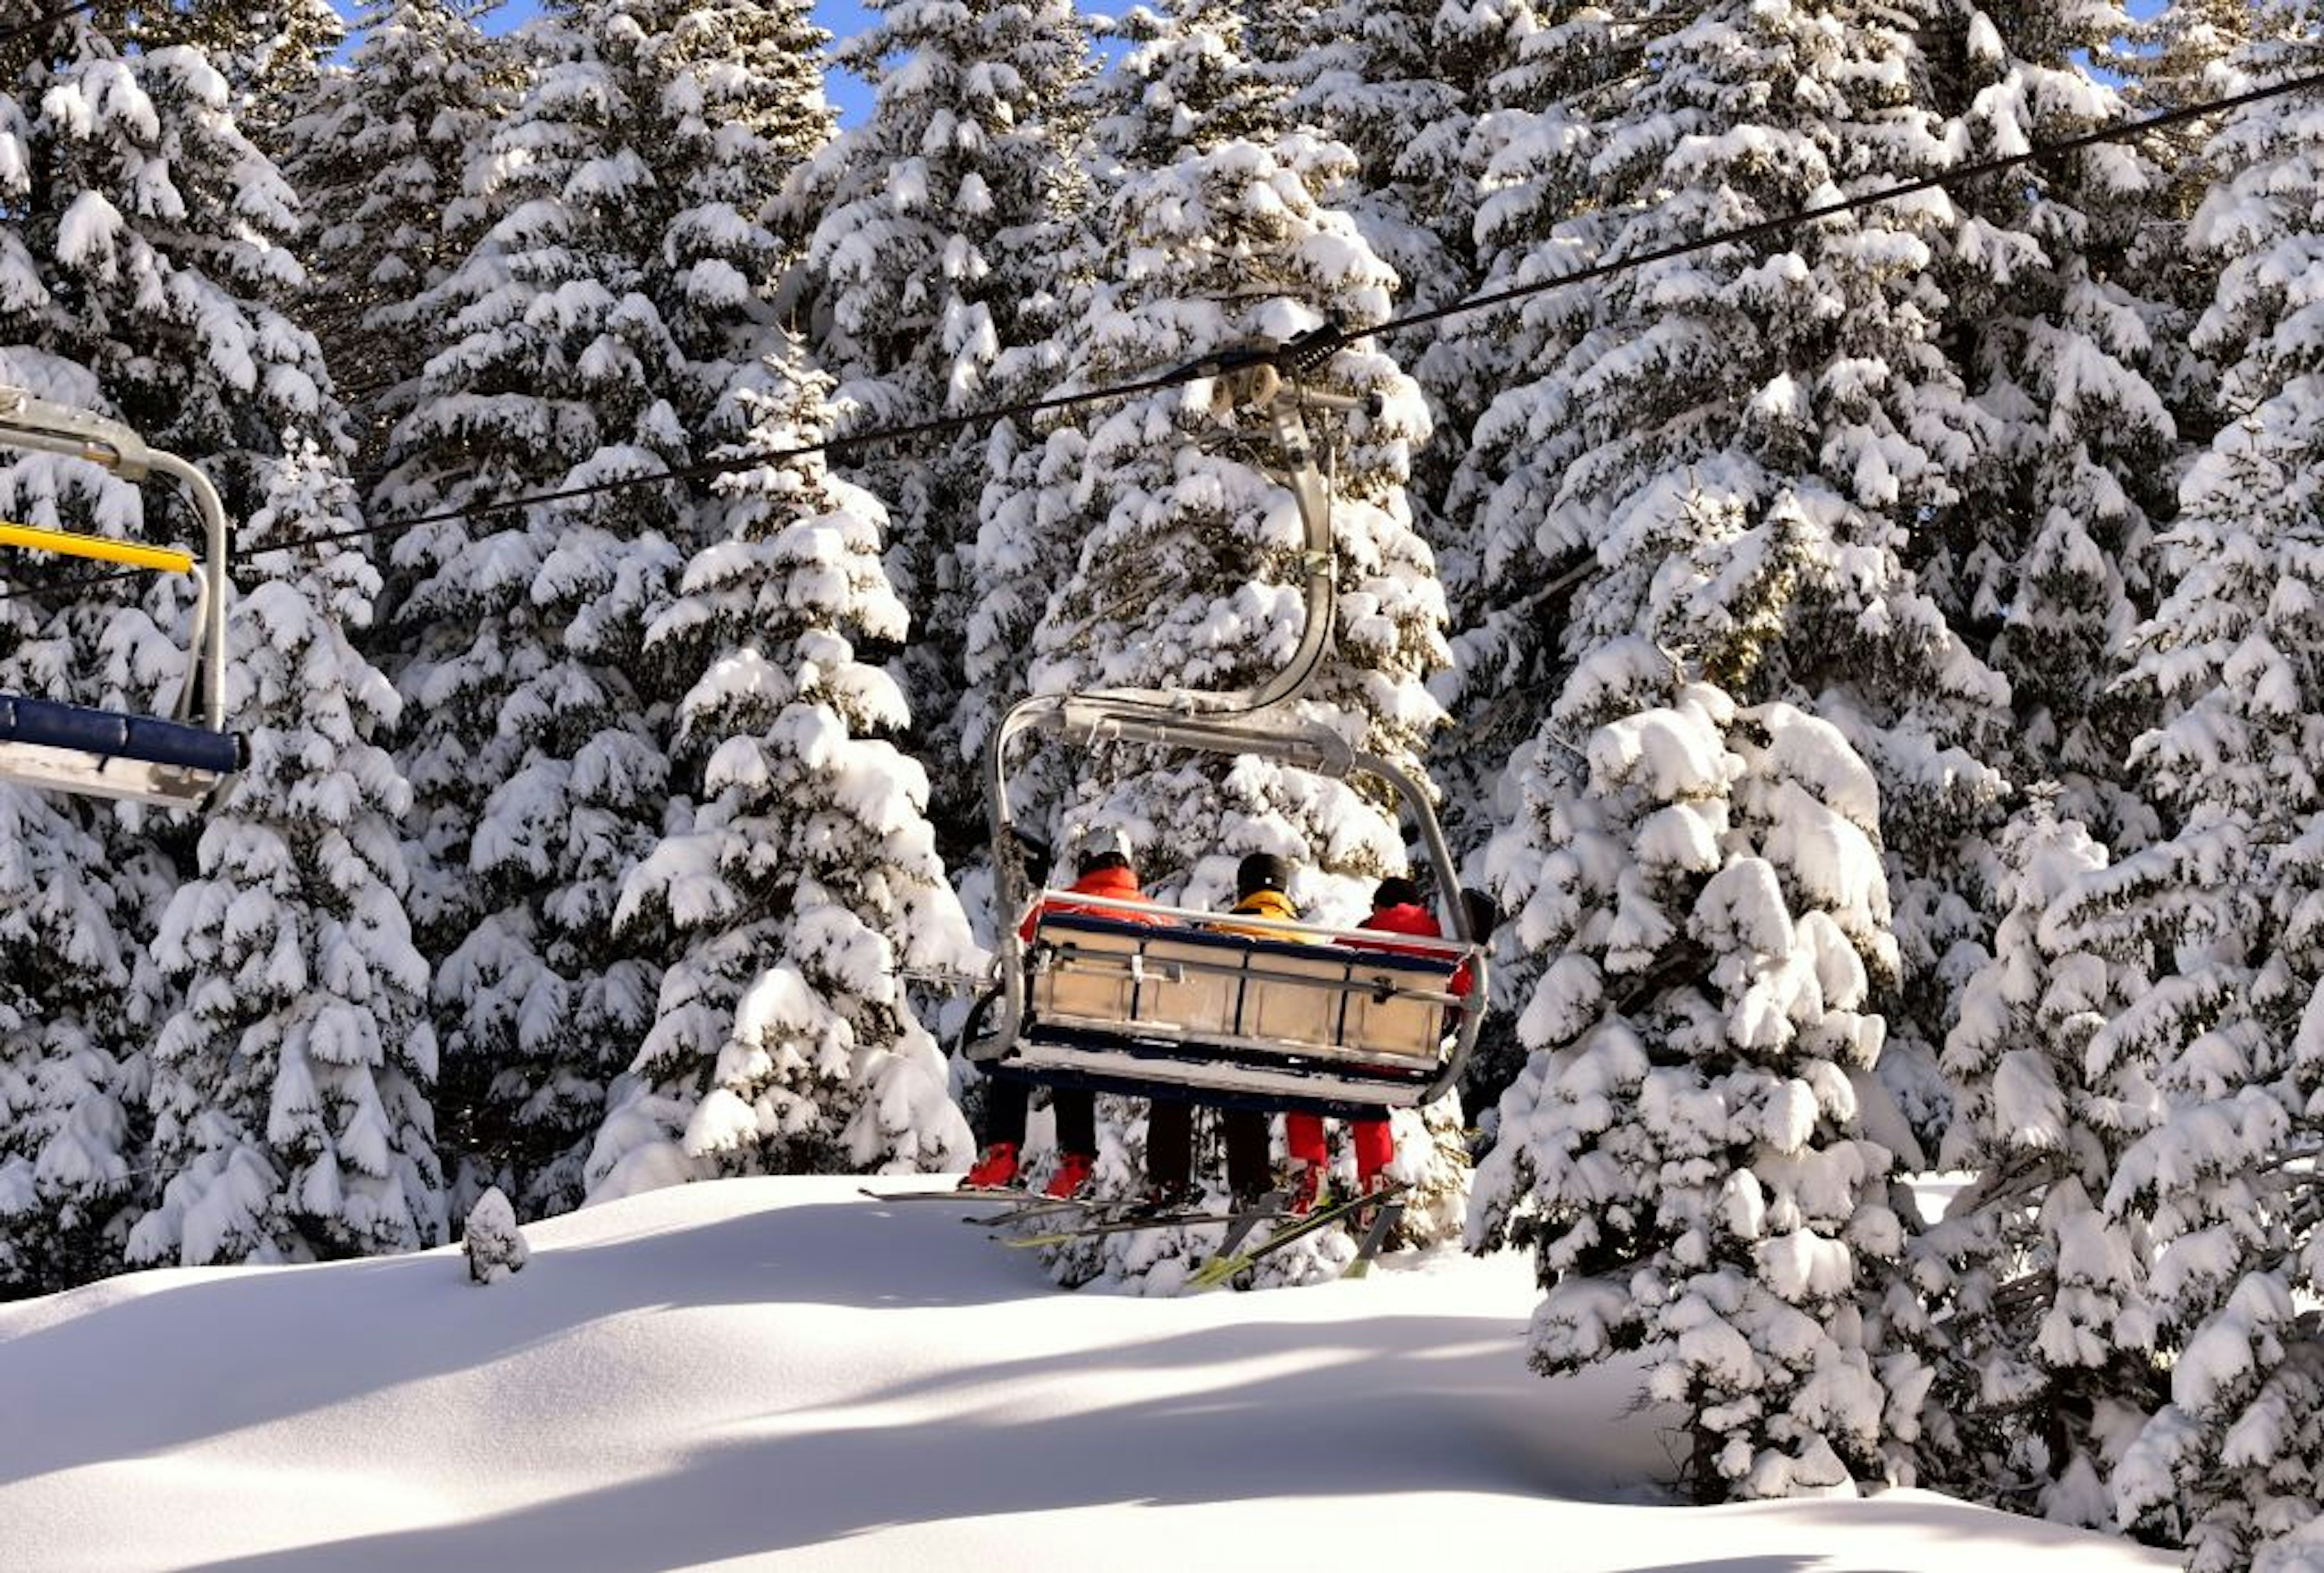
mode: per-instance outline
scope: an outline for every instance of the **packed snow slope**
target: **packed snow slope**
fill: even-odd
[[[2031,1568],[2061,1573],[2170,1568],[2170,1557],[1913,1492],[1712,1510],[1672,1506],[1659,1489],[1666,1442],[1619,1374],[1551,1383],[1526,1369],[1520,1332],[1536,1298],[1525,1258],[1389,1257],[1369,1282],[1163,1300],[1053,1287],[1035,1254],[993,1244],[951,1203],[879,1203],[844,1180],[782,1179],[679,1187],[530,1226],[530,1266],[493,1287],[472,1285],[457,1251],[301,1268],[169,1270],[0,1309],[0,1564],[13,1573],[195,1569],[223,1573],[411,1573],[415,1569],[622,1573],[675,1568],[936,1569],[1499,1567],[1742,1573]]]

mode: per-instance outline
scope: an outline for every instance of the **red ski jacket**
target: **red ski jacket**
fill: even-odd
[[[1075,881],[1064,894],[1077,893],[1125,902],[1148,902],[1152,900],[1139,888],[1133,871],[1125,867],[1103,867]],[[1020,925],[1020,939],[1031,939],[1039,918],[1047,912],[1079,913],[1112,921],[1158,924],[1168,921],[1157,914],[1124,911],[1117,909],[1057,899],[1046,899],[1034,906]]]
[[[1360,928],[1434,939],[1442,937],[1442,930],[1434,913],[1418,903],[1399,903],[1377,909],[1360,924]],[[1452,994],[1464,996],[1472,985],[1469,967],[1465,959],[1452,975],[1447,985]],[[1434,954],[1416,947],[1397,946],[1392,943],[1350,940],[1345,942],[1399,954]]]

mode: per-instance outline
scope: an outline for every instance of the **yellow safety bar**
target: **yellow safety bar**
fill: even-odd
[[[99,537],[0,522],[0,545],[123,564],[127,566],[179,573],[191,572],[194,565],[194,556],[188,551],[119,541]]]

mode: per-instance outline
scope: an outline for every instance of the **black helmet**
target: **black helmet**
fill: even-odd
[[[1247,899],[1261,891],[1286,892],[1291,872],[1290,865],[1280,856],[1267,853],[1253,853],[1244,857],[1239,865],[1237,876],[1237,899]]]
[[[1399,905],[1421,905],[1423,901],[1422,891],[1416,882],[1406,876],[1390,875],[1380,880],[1372,894],[1371,904],[1375,911]]]

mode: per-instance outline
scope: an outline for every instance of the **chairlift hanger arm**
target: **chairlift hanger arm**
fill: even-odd
[[[1307,689],[1331,647],[1334,632],[1335,567],[1331,478],[1319,465],[1304,416],[1311,410],[1376,409],[1378,401],[1332,394],[1306,386],[1302,378],[1319,371],[1347,340],[1335,325],[1328,323],[1285,343],[1260,341],[1224,348],[1172,372],[1166,382],[1176,384],[1206,377],[1222,379],[1236,406],[1255,407],[1265,415],[1279,467],[1272,473],[1291,492],[1303,528],[1297,560],[1304,575],[1305,614],[1298,643],[1280,668],[1250,687],[1233,690],[1101,689],[1101,696],[1120,707],[1182,717],[1196,713],[1250,716],[1287,706]]]

